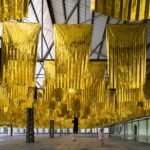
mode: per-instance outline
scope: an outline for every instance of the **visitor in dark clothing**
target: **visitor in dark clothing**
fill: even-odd
[[[78,130],[78,118],[76,117],[75,116],[73,122],[72,120],[73,126],[73,141],[76,141]]]

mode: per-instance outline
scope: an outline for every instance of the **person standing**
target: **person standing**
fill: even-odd
[[[73,141],[76,141],[77,136],[78,132],[78,118],[76,117],[75,116],[73,122],[72,120],[73,126]]]

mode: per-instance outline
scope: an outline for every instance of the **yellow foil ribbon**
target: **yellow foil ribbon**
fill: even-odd
[[[110,17],[115,18],[121,20],[135,21],[138,20],[149,19],[150,17],[150,1],[148,0],[91,0],[91,11],[96,11]]]

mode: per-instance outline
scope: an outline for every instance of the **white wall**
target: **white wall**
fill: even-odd
[[[146,118],[142,118],[129,121],[121,124],[116,124],[118,125],[113,126],[114,131],[113,133],[118,135],[118,134],[120,135],[122,139],[134,140],[136,139],[138,141],[146,143],[150,143],[150,117],[144,117]],[[137,136],[134,135],[134,128],[135,124],[137,127]],[[121,128],[121,133],[120,130],[120,126]],[[124,130],[125,127],[125,131]],[[125,133],[125,136],[124,134]]]

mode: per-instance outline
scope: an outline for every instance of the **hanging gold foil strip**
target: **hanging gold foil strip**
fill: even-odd
[[[8,86],[4,85],[0,85],[0,99],[7,99],[8,98],[8,94],[9,90],[10,90]]]
[[[144,100],[144,96],[143,89],[117,89],[117,98],[119,102],[143,102]]]
[[[35,104],[34,102],[34,113],[35,127],[37,128],[41,127],[46,128],[48,128],[49,124],[49,116],[50,118],[49,113],[49,109],[45,107],[45,105],[44,101],[40,98]]]
[[[92,61],[90,60],[88,64],[88,70],[82,81],[83,83],[84,90],[82,90],[82,94],[80,102],[82,107],[81,112],[81,114],[82,118],[86,118],[87,116],[84,111],[85,110],[89,107],[86,106],[90,106],[89,109],[92,109],[92,104],[95,105],[100,102],[104,101],[105,85],[104,77],[106,68],[106,62],[100,61],[96,61],[92,60]]]
[[[53,61],[44,61],[45,71],[45,83],[44,87],[45,85],[45,90],[44,95],[46,96],[44,96],[46,101],[55,101],[56,99],[55,100],[56,88],[56,79],[55,66],[55,62]]]
[[[149,19],[150,17],[150,1],[148,0],[108,0],[110,1],[102,0],[91,0],[91,11],[96,11],[110,17],[115,18],[121,20],[135,21],[138,20]]]
[[[146,100],[150,100],[150,91],[149,93],[150,89],[150,80],[146,80],[144,86],[143,90],[144,92],[144,96]]]
[[[135,25],[108,25],[107,28],[107,44],[108,64],[108,70],[110,79],[109,84],[109,88],[116,88],[133,89],[142,88],[145,82],[146,72],[146,38],[147,28],[146,24],[137,24]]]
[[[62,84],[64,88],[69,89],[67,88],[80,89],[82,88],[81,79],[83,77],[87,70],[87,65],[89,57],[89,50],[91,41],[92,33],[92,25],[55,25],[54,28],[55,43],[56,55],[56,82],[60,82],[59,78],[66,84]],[[59,83],[57,83],[57,86],[61,84]]]
[[[3,39],[2,58],[2,68],[3,72],[2,77],[2,82],[6,84],[11,85],[17,84],[18,85],[23,85],[34,86],[35,84],[34,77],[36,61],[37,53],[37,48],[38,38],[40,27],[38,24],[28,23],[5,22],[4,22],[3,25]]]
[[[88,64],[88,77],[87,77],[89,81],[91,77],[92,82],[91,80],[91,84],[95,85],[99,84],[99,83],[104,81],[104,79],[106,68],[106,62],[100,61],[94,60],[96,61],[92,60],[92,61],[90,60]],[[90,88],[90,85],[86,85],[89,86]],[[84,87],[87,88],[89,87]]]
[[[29,0],[1,0],[0,3],[0,22],[11,20],[13,20],[22,19],[23,17],[27,18],[28,16],[28,12]]]
[[[82,91],[81,90],[73,89],[69,88],[71,89],[68,89],[67,93],[68,97],[67,95],[65,102],[66,100],[67,105],[67,109],[68,111],[72,111],[75,112],[75,113],[80,111],[82,96]]]
[[[55,70],[55,61],[51,60],[49,61],[44,61],[45,73],[46,79],[49,80],[55,80],[56,75]]]
[[[22,97],[21,100],[23,101],[22,104],[22,108],[25,108],[23,109],[28,108],[32,108],[33,106],[34,101],[35,87],[31,87],[25,86],[27,87],[23,86],[25,87],[22,86],[22,89],[20,85],[20,89],[18,85],[18,88],[20,91],[21,93],[22,91],[21,97]],[[24,94],[24,98],[22,95]]]

